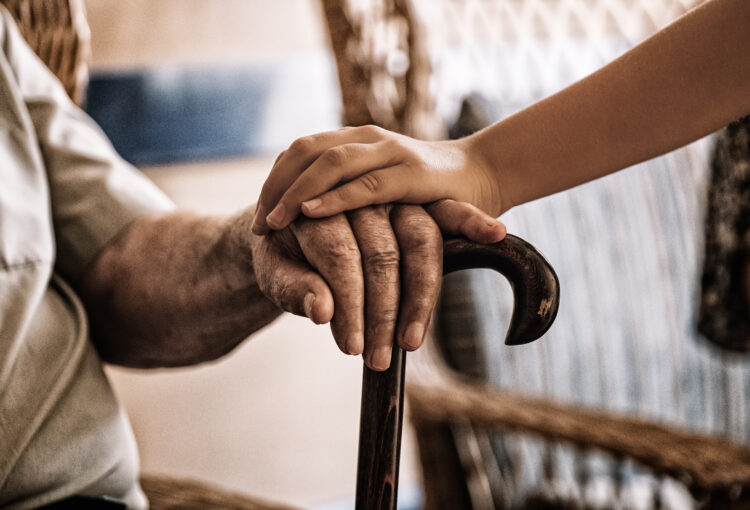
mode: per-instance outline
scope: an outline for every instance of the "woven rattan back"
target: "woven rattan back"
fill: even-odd
[[[434,130],[433,103],[425,92],[430,76],[429,58],[426,52],[426,41],[412,3],[406,0],[322,0],[337,64],[343,100],[343,122],[347,125],[375,124],[391,130],[425,138],[434,138],[440,134],[440,130]]]
[[[338,68],[343,100],[345,125],[358,125],[370,123],[421,138],[436,138],[446,136],[445,124],[456,118],[463,97],[476,92],[502,103],[506,109],[517,109],[555,91],[593,70],[685,12],[702,0],[322,0]]]
[[[23,35],[32,48],[61,81],[70,97],[79,105],[83,102],[88,76],[88,63],[90,52],[90,33],[85,14],[83,0],[0,0],[9,10],[16,20]]]

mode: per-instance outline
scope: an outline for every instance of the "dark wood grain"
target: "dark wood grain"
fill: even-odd
[[[403,416],[403,400],[406,354],[402,349],[395,347],[392,354],[391,364],[388,370],[381,372],[374,371],[365,366],[363,378],[356,499],[356,510],[391,510],[396,508],[401,435]]]
[[[376,372],[364,367],[360,424],[356,501],[356,510],[396,510],[401,434],[403,415],[403,400],[406,353],[395,346],[390,367],[386,372]],[[528,243],[513,235],[507,235],[503,241],[488,246],[457,238],[444,241],[444,274],[463,269],[476,268],[491,268],[503,274],[510,282],[514,296],[514,309],[505,342],[509,345],[520,345],[537,339],[547,331],[556,317],[559,303],[559,282],[553,269],[540,253]]]
[[[477,268],[488,268],[498,271],[508,279],[513,290],[514,300],[514,309],[505,341],[506,345],[517,345],[528,343],[541,337],[551,326],[559,309],[560,290],[558,278],[548,261],[530,244],[516,236],[508,234],[502,242],[487,245],[471,242],[462,238],[450,239],[444,242],[443,269],[444,274],[464,269]]]

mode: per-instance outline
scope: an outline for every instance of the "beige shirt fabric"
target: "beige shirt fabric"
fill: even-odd
[[[111,496],[125,501],[130,509],[146,509],[147,503],[137,484],[138,462],[134,439],[126,416],[111,390],[89,336],[85,310],[71,286],[106,243],[138,216],[173,209],[171,202],[141,174],[119,158],[99,128],[69,100],[60,84],[27,46],[6,10],[0,8],[0,237],[0,508],[30,509],[75,494]]]

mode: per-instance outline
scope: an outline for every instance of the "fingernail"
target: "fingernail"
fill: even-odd
[[[313,212],[313,210],[319,207],[322,202],[321,198],[316,198],[302,203],[302,207],[305,213],[309,213]]]
[[[267,228],[260,224],[258,217],[256,216],[251,228],[252,233],[256,235],[263,235],[267,233]]]
[[[403,342],[405,347],[410,350],[414,350],[418,348],[421,344],[423,338],[424,332],[424,327],[421,323],[413,322],[407,328],[404,334],[403,338]]]
[[[489,224],[489,230],[491,238],[491,242],[498,242],[502,240],[505,236],[507,234],[505,225],[499,222]]]
[[[313,292],[308,292],[305,296],[303,302],[304,310],[307,317],[314,321],[312,314],[312,308],[315,301],[315,296]]]
[[[281,227],[281,223],[284,219],[285,215],[285,208],[284,204],[280,203],[271,211],[271,213],[266,217],[266,221],[268,225],[276,229]]]
[[[356,332],[348,337],[346,344],[346,352],[351,355],[358,355],[362,353],[364,349],[364,337],[362,332]]]
[[[266,233],[267,229],[261,222],[264,215],[265,216],[263,208],[259,205],[258,205],[253,218],[251,229],[252,232],[257,235],[262,235]]]
[[[370,360],[370,366],[377,370],[385,370],[389,367],[391,359],[391,348],[384,346],[376,349],[372,354]]]

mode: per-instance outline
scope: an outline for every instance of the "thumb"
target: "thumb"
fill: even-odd
[[[444,199],[425,206],[425,209],[437,224],[444,235],[462,235],[473,241],[487,244],[501,241],[506,236],[506,228],[504,224],[471,204],[463,202],[459,202],[449,199]]]
[[[332,319],[334,310],[334,303],[331,291],[322,277],[307,264],[296,260],[290,259],[275,246],[267,246],[265,252],[255,258],[256,265],[255,270],[259,288],[270,300],[283,310],[299,316],[306,316],[317,324],[327,323]]]

